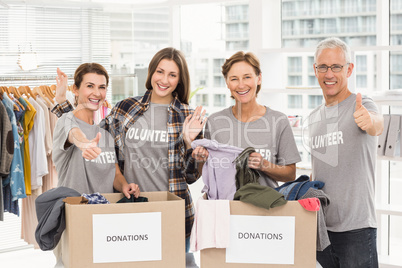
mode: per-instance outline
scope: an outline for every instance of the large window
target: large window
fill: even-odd
[[[99,9],[94,9],[74,7],[54,7],[13,5],[8,9],[0,7],[0,69],[1,77],[0,84],[7,86],[13,85],[18,86],[32,86],[44,84],[55,84],[56,68],[59,67],[71,78],[76,68],[83,62],[97,62],[105,66],[110,71],[110,27],[110,17]]]
[[[199,105],[204,106],[208,106],[209,104],[208,97],[210,97],[206,94],[197,94],[196,96],[195,94],[196,100],[196,104]]]
[[[323,103],[323,97],[320,95],[309,95],[308,98],[308,107],[309,109],[313,109],[317,107]]]
[[[381,91],[402,89],[402,50],[394,46],[402,46],[402,0],[383,1],[369,0],[334,1],[326,0],[314,1],[300,0],[282,0],[282,47],[290,55],[293,49],[312,54],[318,42],[329,36],[336,36],[345,41],[352,48],[352,60],[355,67],[352,75],[349,79],[350,90],[374,97]],[[402,189],[401,162],[397,161],[390,162],[386,160],[378,160],[377,191],[376,199],[378,208],[379,232],[378,247],[379,245],[380,262],[400,266],[402,262],[401,256],[398,252],[402,252],[402,232],[398,228],[402,223],[402,212],[400,208],[401,201],[397,192]],[[294,69],[289,65],[295,61],[294,56],[292,55],[287,57],[287,68],[283,68],[287,78],[287,87],[295,87],[298,82],[300,90],[305,87],[312,88],[318,85],[310,66],[313,62],[312,56],[307,55],[307,63],[301,66],[300,74],[296,74]],[[321,103],[322,99],[311,88],[311,92],[305,91],[308,96],[308,108],[312,109]],[[402,108],[382,104],[378,105],[383,113],[392,113],[401,114]],[[292,107],[295,102],[295,92],[290,92],[288,96],[288,108]],[[318,6],[303,9],[301,8],[315,2]],[[319,10],[325,17],[315,14],[313,9]],[[388,10],[389,17],[383,13],[379,10]],[[394,98],[401,100],[401,96]],[[303,63],[305,57],[301,56]],[[394,47],[389,49],[389,45]],[[306,110],[307,114],[311,110]]]
[[[288,108],[291,109],[298,109],[302,108],[302,95],[288,95]]]
[[[214,106],[219,107],[225,107],[226,105],[226,95],[224,94],[215,94],[214,97]]]

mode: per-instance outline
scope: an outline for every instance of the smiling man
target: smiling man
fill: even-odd
[[[360,93],[354,94],[348,89],[348,79],[352,74],[354,66],[351,60],[350,49],[344,42],[337,38],[329,38],[320,42],[316,48],[314,70],[324,96],[325,103],[316,108],[309,116],[309,129],[312,166],[312,179],[325,182],[324,192],[329,195],[331,202],[324,212],[326,223],[331,244],[323,251],[317,251],[317,259],[324,268],[341,267],[362,267],[366,268],[378,266],[376,243],[376,219],[374,203],[375,170],[377,138],[383,131],[383,117],[378,113],[378,109],[371,99],[362,97]]]

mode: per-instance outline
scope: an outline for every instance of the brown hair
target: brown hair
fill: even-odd
[[[188,69],[184,54],[178,50],[171,47],[167,47],[157,52],[154,56],[149,64],[148,73],[145,86],[148,90],[152,89],[151,79],[160,61],[164,59],[173,60],[177,65],[179,69],[179,81],[177,86],[174,91],[177,94],[179,101],[187,105],[189,101],[190,89],[190,78]]]
[[[106,86],[108,86],[109,80],[109,76],[105,68],[101,65],[97,63],[82,63],[76,70],[74,76],[74,86],[78,89],[79,89],[83,79],[84,75],[88,74],[89,73],[96,73],[96,74],[105,76],[106,80]],[[78,98],[76,95],[74,105],[77,106],[78,104]]]
[[[96,74],[105,76],[106,80],[106,86],[108,86],[109,80],[109,76],[105,68],[101,65],[97,63],[82,63],[76,70],[74,76],[74,85],[78,88],[79,88],[82,82],[84,75],[90,73],[96,73]]]
[[[222,73],[226,81],[227,75],[233,65],[238,62],[245,62],[251,65],[253,68],[257,76],[261,74],[260,64],[259,60],[256,56],[256,55],[250,52],[244,53],[246,52],[241,51],[237,52],[228,59],[227,58],[225,62],[222,66]],[[256,94],[257,95],[261,88],[261,85],[257,85]]]

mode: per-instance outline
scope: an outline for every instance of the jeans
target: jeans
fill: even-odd
[[[328,231],[329,238],[331,243],[324,251],[317,251],[317,260],[323,268],[378,268],[378,260],[376,243],[377,229],[373,228],[366,228],[343,232],[332,232]]]

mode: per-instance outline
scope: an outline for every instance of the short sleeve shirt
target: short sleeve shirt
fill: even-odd
[[[149,109],[144,112],[143,116],[138,119],[127,131],[125,138],[125,163],[124,176],[129,183],[133,182],[139,185],[141,191],[168,191],[169,173],[168,167],[169,163],[168,154],[168,133],[167,129],[168,115],[168,109],[169,105],[150,103]]]
[[[113,183],[115,175],[115,164],[117,163],[114,146],[114,141],[110,134],[96,125],[91,125],[77,118],[70,112],[62,116],[57,122],[54,133],[53,144],[53,159],[58,175],[58,186],[63,186],[71,188],[81,193],[93,193],[97,192],[104,193],[109,193],[113,192]],[[95,160],[86,160],[82,155],[82,151],[74,145],[65,148],[69,132],[73,127],[79,127],[89,140],[95,138],[98,132],[101,132],[101,138],[98,145],[102,152]]]
[[[293,164],[301,160],[287,116],[284,114],[266,107],[266,113],[261,117],[254,121],[245,123],[236,119],[232,112],[232,106],[221,111],[211,115],[208,119],[205,134],[206,138],[218,141],[220,143],[234,146],[242,148],[252,147],[266,159],[273,164],[282,165],[286,165]],[[259,179],[260,184],[269,186],[274,188],[279,186],[277,182],[261,172],[261,178]]]

